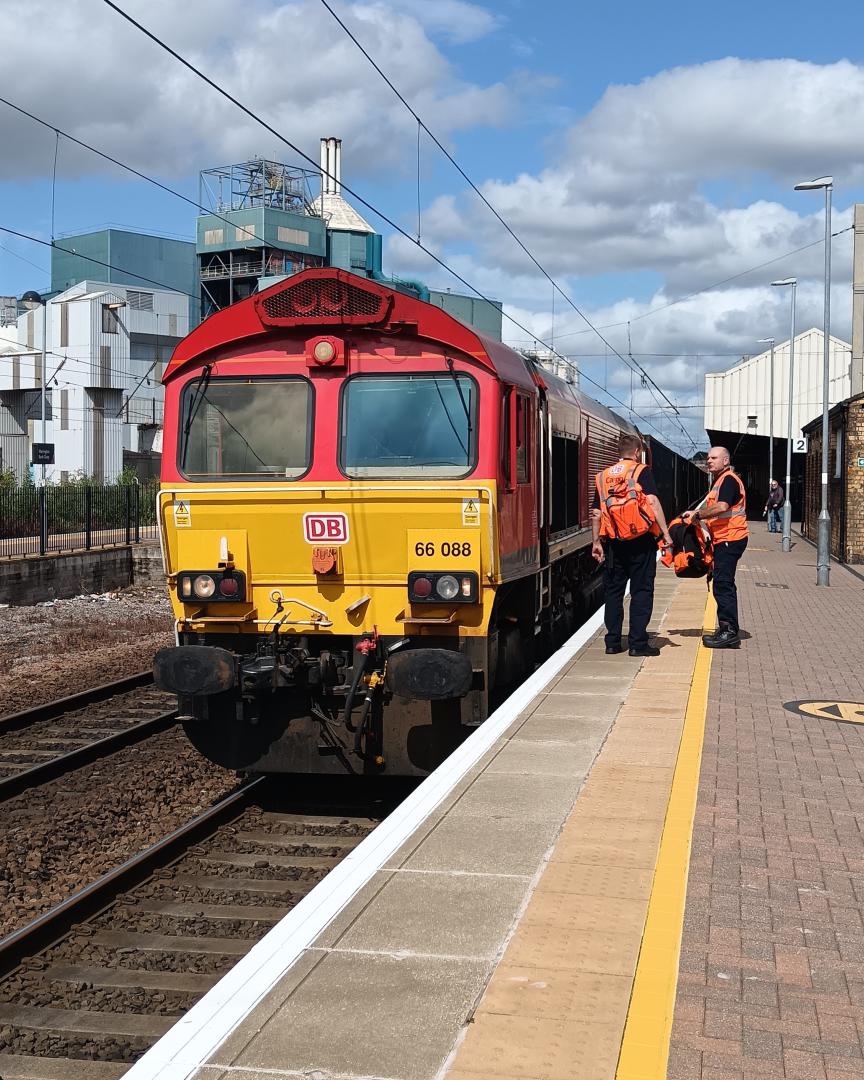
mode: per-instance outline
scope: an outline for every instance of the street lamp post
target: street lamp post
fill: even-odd
[[[831,272],[831,215],[833,184],[833,177],[826,176],[810,181],[796,184],[794,190],[825,190],[825,259],[824,282],[823,333],[823,382],[822,427],[821,507],[818,520],[817,541],[817,585],[829,586],[830,568],[830,539],[831,525],[828,500],[830,377],[830,294]]]
[[[770,343],[770,380],[769,403],[769,490],[770,488],[770,482],[774,477],[773,454],[774,449],[773,445],[774,433],[773,419],[774,401],[774,371],[775,349],[775,340],[773,337],[768,339],[758,339],[759,343]]]
[[[30,290],[21,297],[21,302],[29,312],[41,307],[43,316],[42,322],[40,393],[41,403],[41,443],[46,443],[46,398],[47,350],[47,304],[37,292]],[[46,482],[46,467],[43,463],[41,467],[41,484],[44,488]]]
[[[796,328],[796,300],[797,278],[788,278],[771,282],[772,286],[780,287],[791,286],[791,322],[789,352],[789,372],[787,422],[787,448],[785,500],[783,506],[782,539],[782,552],[791,552],[791,521],[792,513],[790,496],[791,478],[792,444],[794,371],[794,347]]]

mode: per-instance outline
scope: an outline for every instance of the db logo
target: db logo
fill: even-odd
[[[347,515],[340,513],[322,514],[306,513],[303,518],[305,539],[307,543],[316,545],[325,542],[329,544],[344,544],[348,542],[349,536]]]

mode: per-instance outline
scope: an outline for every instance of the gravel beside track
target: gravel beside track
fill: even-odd
[[[11,606],[0,609],[0,717],[147,669],[156,650],[173,642],[173,620],[166,590],[161,586],[134,586],[117,592],[52,601],[30,606]]]
[[[177,699],[150,684],[114,694],[101,700],[91,701],[55,717],[33,720],[32,711],[18,717],[26,726],[3,730],[4,721],[0,720],[0,798],[5,799],[56,778],[59,774],[51,770],[66,760],[71,771],[88,763],[80,758],[92,751],[95,757],[104,756],[119,749],[125,739],[136,742],[159,734],[151,728],[165,726],[167,717],[176,715]],[[107,740],[110,744],[102,753],[93,749]],[[41,777],[32,775],[34,767],[49,772]]]
[[[213,826],[213,832],[114,901],[37,956],[32,956],[0,984],[0,1071],[5,1054],[61,1059],[86,1059],[127,1064],[134,1061],[224,973],[351,850],[404,795],[391,787],[383,799],[362,798],[346,807],[341,800],[327,808],[281,810],[284,798],[273,783],[255,791],[253,806],[240,805],[232,822]],[[259,886],[251,875],[253,867],[274,871],[282,880]],[[213,872],[217,865],[232,875],[224,879]]]
[[[0,821],[0,936],[5,936],[182,824],[237,785],[235,774],[207,762],[189,745],[180,729],[172,729],[155,739],[144,742],[5,803]]]

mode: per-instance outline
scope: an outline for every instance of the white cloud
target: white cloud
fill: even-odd
[[[559,296],[552,316],[551,285],[536,273],[513,274],[502,266],[494,267],[483,254],[447,256],[448,265],[487,296],[504,300],[503,337],[514,347],[553,343],[557,351],[572,358],[583,372],[583,390],[606,401],[593,378],[625,404],[612,406],[626,415],[631,399],[631,374],[626,362],[629,341],[635,360],[681,409],[681,420],[695,441],[705,443],[702,408],[705,372],[726,370],[745,354],[753,355],[765,349],[757,340],[773,336],[779,342],[788,339],[790,324],[789,290],[772,288],[768,282],[789,272],[782,264],[674,304],[679,295],[664,287],[645,298],[626,297],[605,305],[582,305],[585,314],[609,342],[609,348]],[[822,253],[819,247],[812,249],[809,277],[801,272],[797,298],[797,331],[823,325]],[[407,275],[462,288],[403,238],[394,236],[388,243],[386,266],[392,270],[398,263]],[[639,374],[632,377],[634,410],[661,425],[666,441],[686,449],[687,440],[658,407],[658,395],[640,386]],[[851,341],[851,293],[847,274],[836,272],[832,294],[832,334]],[[851,232],[834,240],[834,269],[851,265]],[[578,297],[578,280],[564,277],[560,280],[571,296]]]
[[[417,0],[391,0],[400,9],[409,11],[430,33],[454,44],[464,44],[484,38],[497,29],[503,21],[500,16],[476,4],[458,0],[438,0],[418,3]]]
[[[8,96],[34,113],[140,169],[169,176],[184,176],[206,167],[258,154],[291,159],[288,149],[103,5],[80,0],[58,5],[45,0],[6,0],[0,57]],[[403,167],[415,128],[410,116],[331,17],[315,0],[248,0],[239,19],[237,5],[227,0],[177,6],[169,0],[136,0],[126,5],[132,14],[318,161],[318,137],[333,134],[344,139],[347,169],[354,175]],[[373,55],[382,60],[395,84],[444,138],[456,130],[509,123],[518,104],[506,84],[480,85],[462,80],[430,36],[433,30],[452,40],[473,40],[493,31],[498,20],[477,5],[451,0],[431,14],[421,5],[393,2],[342,6],[339,11]],[[55,138],[0,105],[0,176],[22,178],[50,172]],[[63,176],[105,171],[104,163],[61,142],[60,166]],[[50,26],[50,32],[33,33],[37,26]]]
[[[701,400],[704,372],[729,368],[742,353],[759,351],[756,338],[788,336],[788,295],[769,288],[771,279],[793,274],[799,278],[798,328],[821,325],[824,215],[821,194],[791,194],[796,180],[834,172],[842,208],[834,216],[835,232],[851,224],[850,188],[864,181],[864,67],[845,61],[823,66],[791,60],[749,61],[730,59],[663,72],[636,85],[610,87],[595,106],[557,141],[557,157],[543,169],[507,180],[487,179],[481,189],[543,264],[579,303],[585,280],[604,274],[611,290],[619,274],[624,297],[642,281],[662,282],[651,297],[627,298],[586,311],[596,326],[615,324],[603,333],[620,352],[627,353],[626,321],[630,320],[633,353],[669,395],[690,405]],[[470,281],[505,301],[505,309],[546,342],[552,331],[550,286],[485,207],[470,193],[440,195],[423,213],[424,238]],[[834,240],[835,286],[832,323],[834,333],[849,340],[851,233]],[[603,354],[604,345],[591,333],[566,336],[585,325],[560,297],[556,303],[555,344],[568,352]],[[391,240],[387,251],[393,269],[419,266],[417,256],[403,240]],[[609,385],[629,397],[630,374],[614,355],[608,364]],[[664,307],[671,301],[763,263],[770,264],[678,305]],[[527,335],[505,322],[505,337],[519,344]],[[694,409],[691,431],[699,432],[702,415]],[[594,375],[604,366],[584,358]],[[636,401],[651,404],[637,385]],[[779,190],[789,193],[782,202],[771,195]],[[426,265],[426,276],[444,280]],[[778,257],[812,244],[784,260]]]
[[[590,275],[651,269],[664,274],[672,291],[686,291],[694,282],[715,279],[820,238],[821,200],[812,194],[791,196],[791,186],[800,179],[833,171],[845,188],[864,179],[864,69],[847,61],[823,66],[791,60],[751,61],[728,59],[660,73],[636,85],[610,87],[595,107],[559,140],[560,154],[546,169],[507,180],[488,179],[482,186],[485,195],[553,274]],[[518,272],[529,264],[523,254],[475,196],[441,196],[424,213],[425,231],[443,246],[473,242],[486,262]],[[777,183],[796,201],[794,210],[764,197],[736,207],[738,189],[764,192]]]

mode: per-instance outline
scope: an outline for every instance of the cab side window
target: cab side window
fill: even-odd
[[[516,397],[516,480],[518,484],[524,484],[530,481],[530,398],[520,394]]]

